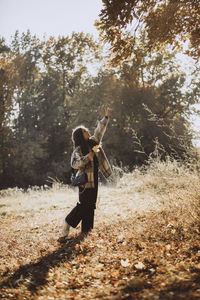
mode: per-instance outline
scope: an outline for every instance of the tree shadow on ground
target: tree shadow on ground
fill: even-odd
[[[199,270],[197,273],[195,270],[195,273],[192,273],[190,279],[189,277],[186,281],[185,279],[180,280],[176,280],[172,283],[167,285],[166,286],[160,293],[160,299],[172,300],[185,299],[200,299],[200,294],[199,290],[200,282]]]
[[[187,299],[187,300],[191,299],[195,300],[200,299],[200,293],[199,289],[200,279],[200,270],[194,270],[194,273],[192,273],[190,278],[186,279],[176,279],[171,283],[167,284],[160,290],[156,287],[155,283],[154,283],[149,280],[144,276],[143,272],[139,275],[135,277],[127,283],[127,285],[120,290],[116,296],[110,297],[110,300],[117,300],[121,299],[125,300],[142,299],[148,299],[171,300],[178,300]]]
[[[26,286],[28,290],[32,292],[36,292],[48,282],[46,278],[48,273],[49,269],[53,268],[61,263],[65,261],[70,261],[75,253],[75,245],[79,244],[85,237],[86,235],[81,234],[73,238],[68,239],[62,238],[58,240],[60,243],[60,247],[55,251],[46,255],[39,259],[36,263],[32,263],[28,264],[22,266],[18,269],[9,277],[0,284],[0,288],[4,288],[7,287],[11,288],[15,288],[26,281]]]

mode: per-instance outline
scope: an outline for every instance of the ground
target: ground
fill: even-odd
[[[1,274],[0,295],[2,299],[113,299],[200,299],[200,231],[199,212],[200,190],[198,173],[185,168],[168,164],[168,167],[158,164],[145,173],[137,170],[130,174],[125,174],[115,182],[100,186],[97,207],[95,217],[95,228],[86,236],[80,235],[80,226],[72,230],[68,238],[61,238],[62,222],[65,216],[76,203],[78,195],[76,190],[64,185],[56,184],[49,190],[30,190],[25,193],[19,189],[1,190],[0,207],[1,211],[0,254],[1,263],[0,268]]]

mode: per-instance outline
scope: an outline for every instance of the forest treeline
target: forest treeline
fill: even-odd
[[[8,44],[3,37],[0,41],[0,188],[12,187],[16,186],[25,188],[29,186],[48,184],[50,178],[56,178],[64,183],[68,183],[71,169],[70,164],[70,158],[72,150],[71,133],[73,128],[80,124],[87,126],[91,131],[95,128],[97,120],[103,116],[104,111],[103,107],[106,103],[112,108],[111,119],[103,143],[108,157],[113,165],[126,167],[130,171],[137,166],[144,164],[148,157],[156,147],[163,159],[167,154],[184,160],[188,148],[192,147],[192,134],[189,127],[188,117],[191,111],[191,106],[198,102],[200,79],[197,75],[199,71],[198,64],[187,86],[186,74],[181,72],[174,53],[167,52],[153,53],[146,52],[143,46],[145,37],[141,35],[138,45],[139,56],[123,63],[117,68],[111,68],[108,64],[109,56],[103,51],[102,46],[89,35],[82,33],[74,33],[70,36],[45,39],[41,40],[29,32],[20,35],[17,31]]]

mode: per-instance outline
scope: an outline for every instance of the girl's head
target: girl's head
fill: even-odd
[[[98,144],[94,140],[90,139],[91,136],[89,130],[84,126],[82,125],[77,127],[72,131],[72,140],[75,148],[79,146],[81,147],[81,150],[84,156],[85,155],[91,150],[88,148],[91,148],[96,145]]]
[[[79,126],[75,128],[72,132],[72,141],[74,145],[74,147],[76,147],[80,146],[82,149],[84,144],[85,145],[88,140],[89,140],[90,136],[89,130],[84,126]]]

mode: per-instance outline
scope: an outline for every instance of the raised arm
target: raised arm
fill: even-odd
[[[109,120],[110,112],[110,110],[107,104],[105,107],[105,115],[102,120],[99,121],[97,126],[94,132],[94,134],[91,138],[95,140],[98,143],[100,143],[106,130],[107,125]]]

